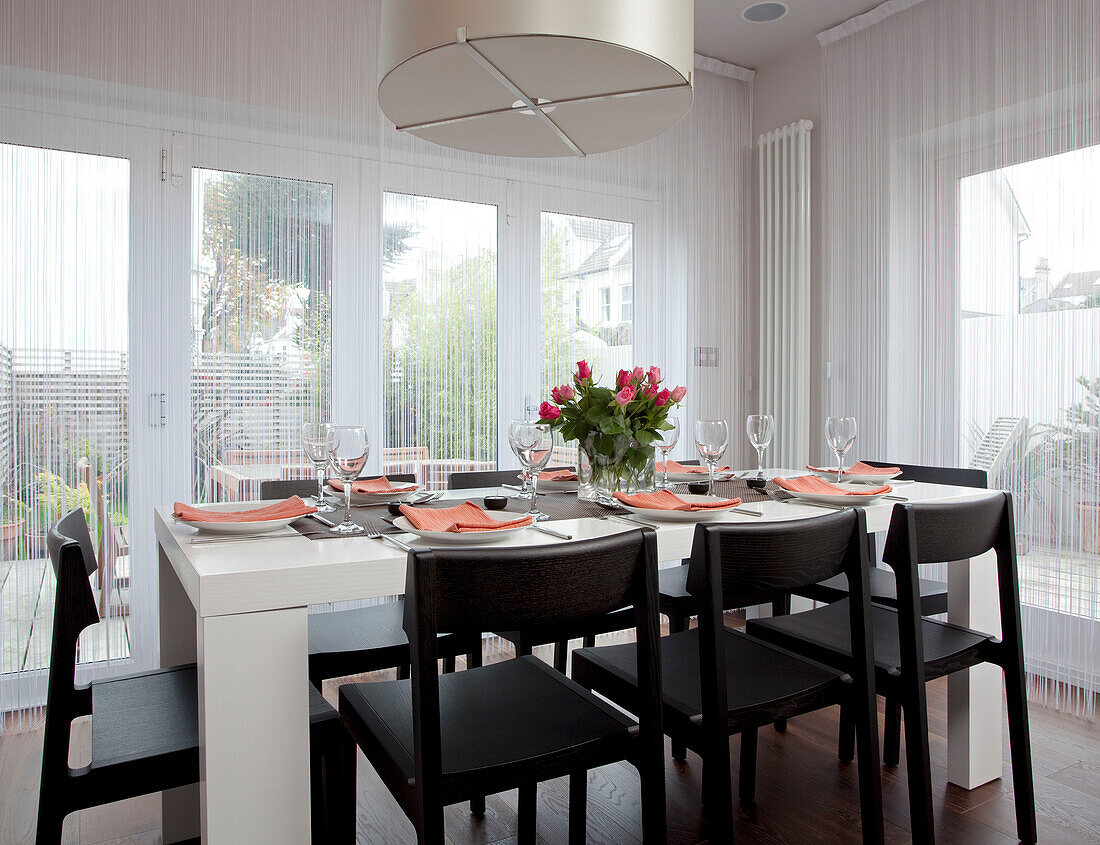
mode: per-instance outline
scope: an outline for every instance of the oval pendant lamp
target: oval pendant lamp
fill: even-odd
[[[633,145],[658,134],[682,119],[691,107],[694,52],[693,0],[383,0],[378,97],[381,110],[401,130],[446,147],[487,154],[532,157],[583,156]]]

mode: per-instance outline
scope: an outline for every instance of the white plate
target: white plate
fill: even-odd
[[[432,543],[439,543],[465,545],[481,545],[497,542],[528,529],[528,525],[489,531],[453,532],[424,531],[417,529],[403,516],[398,516],[393,521],[394,526],[404,532],[412,534]],[[501,515],[489,513],[489,517],[499,522],[508,522],[520,517],[516,514],[507,514]]]
[[[657,509],[649,509],[632,507],[616,499],[617,505],[643,518],[653,520],[679,522],[697,522],[704,521],[725,513],[738,506],[734,505],[718,509],[710,509],[702,511],[677,511]],[[695,502],[724,501],[725,497],[701,495],[680,495],[680,498],[689,503]]]
[[[888,482],[897,477],[901,472],[896,473],[889,475],[853,475],[845,471],[843,474],[843,480],[842,484],[849,481],[865,484],[874,483],[880,485]],[[812,474],[830,481],[835,482],[837,474],[836,470],[832,471],[813,471]]]
[[[844,482],[838,485],[841,489],[850,490],[859,493],[864,493],[864,495],[827,494],[823,493],[802,493],[788,490],[795,498],[806,501],[850,507],[860,506],[876,502],[891,491],[889,490],[879,494],[866,495],[867,485]]]
[[[668,472],[668,478],[670,482],[683,483],[698,482],[696,481],[707,482],[709,479],[709,474],[704,466],[700,472]],[[716,480],[730,480],[736,473],[732,470],[716,470],[715,477]],[[662,481],[664,476],[662,471],[655,469],[655,477],[658,481]]]
[[[418,485],[413,484],[407,488],[388,492],[372,493],[360,493],[352,492],[350,501],[354,504],[383,504],[393,501],[404,501],[419,490]],[[326,491],[329,496],[334,498],[338,503],[343,504],[344,491],[337,490],[326,483]]]
[[[579,483],[577,480],[569,481],[558,481],[540,478],[538,482],[538,492],[578,492]]]
[[[191,521],[177,518],[176,521],[205,533],[228,535],[265,533],[280,530],[303,516],[296,516],[291,518],[271,520],[246,520],[230,522],[203,522]],[[214,503],[194,506],[214,512],[230,512],[242,510],[240,503]]]

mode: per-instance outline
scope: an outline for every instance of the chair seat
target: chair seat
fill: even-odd
[[[484,771],[525,762],[534,764],[562,751],[588,749],[605,742],[622,752],[621,742],[629,741],[635,722],[537,659],[529,656],[439,677],[441,723],[447,727],[442,734],[442,770],[444,778],[475,770]],[[379,751],[408,779],[414,778],[414,760],[411,680],[342,685],[340,689],[340,713],[373,762]]]
[[[198,777],[198,760],[197,670],[193,664],[92,682],[92,742],[91,765],[93,769],[129,763],[146,763],[173,757],[194,769],[190,776],[181,770],[181,783],[193,782]]]
[[[892,570],[881,567],[871,567],[869,571],[872,602],[892,607],[897,607],[897,596],[896,579]],[[948,612],[948,587],[946,583],[932,580],[920,579],[918,584],[921,600],[921,615],[933,615]],[[799,589],[796,593],[815,600],[830,603],[839,601],[848,597],[848,585],[846,576],[839,575],[818,584]]]
[[[839,666],[845,666],[851,655],[848,633],[849,605],[846,599],[812,610],[787,616],[750,620],[747,625],[747,632],[787,648],[811,655],[816,659]],[[991,639],[988,635],[928,619],[923,619],[923,643],[927,678],[932,679],[980,661],[973,659]],[[873,605],[872,613],[875,665],[880,678],[894,676],[900,669],[899,623],[896,609]]]
[[[725,629],[725,652],[727,671],[727,703],[731,721],[736,721],[739,714],[774,706],[781,709],[786,702],[822,693],[839,683],[842,673],[780,650],[733,630]],[[662,685],[666,708],[689,720],[702,712],[699,655],[699,628],[661,638]],[[574,652],[573,677],[584,686],[589,687],[630,709],[637,696],[638,679],[635,647],[628,644],[581,649]]]

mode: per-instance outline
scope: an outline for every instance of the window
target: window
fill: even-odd
[[[496,383],[497,359],[496,303],[497,295],[497,206],[409,194],[386,192],[383,204],[383,365],[389,376],[384,386],[384,425],[382,465],[383,472],[418,472],[421,481],[431,487],[443,488],[450,472],[495,468],[497,456]]]
[[[594,367],[596,377],[611,382],[619,369],[633,367],[632,292],[634,275],[633,254],[634,227],[632,223],[568,214],[543,212],[541,218],[541,388],[543,397],[548,395],[550,388],[566,379],[576,361],[586,358]],[[612,288],[620,288],[631,302],[619,309],[620,321],[613,321]],[[563,309],[561,291],[573,292],[574,309]]]
[[[621,289],[621,321],[625,323],[632,321],[632,294],[633,288],[632,284],[624,284]]]
[[[301,452],[300,431],[303,422],[329,418],[330,310],[333,213],[332,184],[235,172],[197,169],[193,170],[191,299],[192,311],[192,408],[194,495],[197,501],[232,501],[258,498],[262,480],[312,476]]]

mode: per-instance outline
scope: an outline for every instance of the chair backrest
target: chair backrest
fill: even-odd
[[[281,499],[296,495],[301,496],[313,496],[317,490],[317,480],[313,479],[281,480],[269,480],[260,483],[260,498],[265,500],[270,499]],[[403,474],[389,474],[385,476],[392,482],[415,483],[416,479],[414,474],[405,473]],[[369,476],[366,478],[377,478],[381,476]]]
[[[900,479],[921,482],[980,488],[988,488],[988,477],[986,471],[982,469],[915,465],[884,461],[867,460],[867,464],[878,467],[898,467],[901,471]]]
[[[689,565],[687,588],[700,602],[709,589],[721,589],[715,595],[723,609],[746,607],[772,601],[796,589],[818,583],[841,573],[852,574],[866,565],[865,516],[861,510],[850,509],[812,518],[774,523],[699,523],[696,528]],[[721,579],[712,584],[711,575]]]
[[[519,469],[513,470],[501,470],[462,472],[451,473],[448,477],[447,487],[452,490],[499,486],[503,483],[519,483]],[[548,467],[543,471],[550,471],[564,469],[573,467],[556,466],[558,467]]]
[[[645,691],[636,713],[644,736],[659,745],[664,732],[661,727],[661,693],[656,532],[645,528],[598,538],[543,546],[496,549],[485,548],[417,549],[408,553],[404,627],[412,647],[413,722],[418,801],[434,793],[442,774],[437,634],[479,635],[486,630],[508,630],[593,619],[627,606],[633,606],[636,625],[640,689]]]
[[[56,576],[55,600],[47,697],[42,769],[43,788],[53,788],[67,772],[71,723],[75,717],[89,713],[91,708],[89,688],[75,688],[75,674],[77,643],[81,631],[100,620],[89,578],[97,569],[93,544],[83,510],[78,508],[69,512],[52,527],[47,538],[48,553]]]

